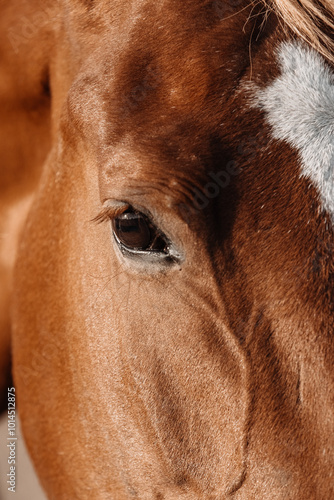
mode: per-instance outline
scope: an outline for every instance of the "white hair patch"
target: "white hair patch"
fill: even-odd
[[[326,63],[322,56],[314,50],[299,42],[284,42],[279,46],[278,57],[281,71],[281,75],[266,88],[256,92],[255,104],[266,112],[268,121],[272,128],[274,139],[283,140],[298,150],[300,156],[302,169],[301,175],[309,178],[318,189],[324,209],[330,213],[334,223],[334,73]]]

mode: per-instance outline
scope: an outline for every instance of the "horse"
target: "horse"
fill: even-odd
[[[185,499],[250,499],[331,500],[334,495],[334,263],[333,259],[334,37],[334,8],[331,0],[112,0],[16,0],[1,4],[1,197],[1,389],[6,397],[11,343],[15,395],[25,440],[41,483],[49,499],[66,500]]]

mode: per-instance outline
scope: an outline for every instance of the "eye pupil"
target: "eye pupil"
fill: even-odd
[[[144,250],[149,246],[151,238],[151,234],[150,229],[144,217],[139,214],[135,213],[123,213],[121,217],[116,218],[114,226],[114,230],[116,234],[119,239],[125,246],[135,249]]]
[[[145,215],[137,211],[128,210],[113,220],[113,228],[116,239],[120,244],[131,250],[137,251],[166,252],[167,244],[165,239],[153,225]]]

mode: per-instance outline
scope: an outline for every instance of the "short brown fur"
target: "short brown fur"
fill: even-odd
[[[24,436],[43,487],[50,499],[224,499],[331,500],[334,493],[332,473],[334,464],[333,360],[334,300],[333,229],[328,215],[321,210],[319,195],[309,180],[301,176],[298,152],[282,141],[274,140],[263,113],[249,104],[249,83],[265,88],[280,73],[274,51],[284,39],[303,39],[326,57],[333,70],[332,6],[327,2],[294,2],[254,3],[248,1],[164,0],[160,2],[59,0],[54,2],[16,0],[1,7],[1,85],[3,90],[1,132],[1,239],[0,356],[3,390],[8,376],[9,336],[12,330],[14,377]],[[169,268],[137,267],[119,253],[112,237],[109,217],[118,214],[123,201],[147,213],[178,248],[183,259]],[[229,182],[212,196],[212,180],[225,171]]]

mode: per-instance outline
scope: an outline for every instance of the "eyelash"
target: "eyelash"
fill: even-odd
[[[126,204],[122,206],[117,208],[113,207],[104,207],[97,216],[92,219],[92,222],[94,222],[98,224],[105,222],[107,222],[112,221],[123,213],[131,208],[131,206]]]

